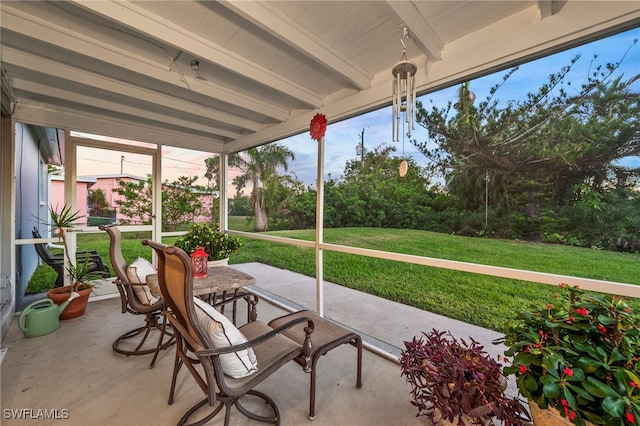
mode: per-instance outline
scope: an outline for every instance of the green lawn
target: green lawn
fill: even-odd
[[[533,303],[537,305],[546,303],[555,291],[554,286],[486,276],[347,254],[325,251],[324,264],[324,278],[329,281],[470,323],[500,331],[504,322]],[[381,250],[461,261],[622,282],[640,285],[640,255],[595,250],[565,246],[454,236],[423,231],[373,228],[325,229],[324,242]],[[314,250],[285,244],[242,238],[244,245],[239,253],[232,255],[229,263],[260,262],[315,277]],[[129,261],[138,256],[151,259],[151,249],[140,244],[140,240],[147,236],[141,233],[123,241],[123,252]],[[95,249],[108,261],[108,240],[105,235],[78,235],[80,249]],[[313,241],[314,230],[269,232],[274,235]],[[176,238],[167,238],[162,241],[170,245]],[[640,309],[640,300],[634,300],[633,305]],[[431,326],[425,324],[425,331]],[[231,228],[241,229],[238,225]]]

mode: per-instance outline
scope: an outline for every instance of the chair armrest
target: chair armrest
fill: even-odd
[[[284,324],[258,337],[241,344],[222,348],[210,349],[203,349],[195,351],[198,356],[218,356],[223,354],[236,352],[253,347],[266,341],[301,323],[307,322],[307,326],[304,327],[305,335],[305,339],[302,346],[302,354],[305,360],[304,372],[310,372],[312,367],[311,362],[311,352],[313,347],[311,337],[315,327],[312,319],[305,317],[299,317]]]

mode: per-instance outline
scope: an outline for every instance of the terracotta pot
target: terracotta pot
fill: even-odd
[[[229,261],[229,258],[223,258],[225,259],[215,260],[209,260],[207,263],[208,267],[223,266],[227,266]]]
[[[62,313],[59,318],[61,320],[76,318],[83,315],[85,312],[89,297],[93,289],[89,288],[87,289],[79,290],[78,293],[80,296],[72,300],[67,307]],[[65,286],[52,289],[47,292],[48,298],[54,301],[57,305],[60,305],[70,297],[70,286]]]
[[[557,409],[551,407],[544,409],[540,409],[535,402],[528,401],[529,406],[534,426],[573,426],[570,420],[561,416]],[[595,426],[592,422],[586,421],[587,426]]]

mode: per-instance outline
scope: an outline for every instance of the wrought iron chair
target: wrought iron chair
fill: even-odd
[[[35,249],[39,256],[44,262],[55,270],[58,274],[54,285],[56,287],[62,287],[64,283],[64,273],[65,261],[64,254],[52,254],[49,249],[47,243],[34,243]],[[78,263],[88,262],[89,272],[97,272],[105,278],[111,277],[110,270],[96,251],[80,251],[76,253],[76,258]],[[42,238],[37,227],[34,226],[32,233],[33,238],[38,239]]]
[[[174,334],[172,330],[167,328],[167,323],[161,319],[161,313],[165,306],[165,302],[161,297],[154,303],[148,305],[141,302],[134,289],[138,286],[142,286],[146,284],[130,282],[127,273],[128,265],[121,251],[121,233],[118,227],[114,225],[102,225],[98,228],[108,233],[110,240],[110,257],[112,266],[116,274],[116,278],[113,283],[117,286],[121,300],[122,313],[145,316],[145,324],[121,335],[114,341],[112,347],[115,352],[126,355],[142,355],[154,353],[150,364],[150,368],[154,367],[159,351],[165,349],[174,343]],[[155,347],[144,346],[152,330],[160,330],[160,336]],[[122,343],[141,335],[143,336],[133,349],[129,348],[135,345],[128,342],[124,344]],[[167,340],[163,344],[164,336],[168,336]]]
[[[290,361],[303,358],[305,370],[309,372],[311,361],[313,322],[307,318],[301,317],[287,321],[278,327],[271,327],[267,324],[256,320],[255,309],[257,297],[251,294],[238,295],[239,298],[252,298],[250,322],[238,328],[246,338],[246,343],[223,347],[216,347],[210,333],[203,326],[197,314],[193,294],[193,268],[191,260],[185,252],[178,248],[146,240],[142,242],[155,250],[158,261],[158,280],[162,294],[170,311],[163,312],[170,322],[177,335],[176,353],[169,399],[169,404],[173,403],[177,374],[184,364],[206,396],[185,413],[178,424],[185,425],[193,414],[206,405],[214,407],[210,414],[192,424],[203,425],[225,408],[224,426],[229,424],[231,407],[235,406],[245,416],[258,421],[280,424],[280,413],[274,400],[253,388]],[[254,350],[258,369],[243,377],[233,378],[225,374],[222,357],[225,353],[238,355],[243,350]],[[241,402],[248,394],[262,400],[271,408],[272,416],[263,416],[249,411]],[[298,343],[283,335],[283,332],[301,324],[305,333],[302,344]],[[224,300],[216,305],[228,303],[237,298],[233,297]],[[198,364],[203,368],[196,368]]]

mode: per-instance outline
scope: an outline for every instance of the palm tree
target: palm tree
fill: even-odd
[[[244,173],[235,181],[242,183],[251,182],[252,186],[251,193],[251,199],[254,210],[254,231],[261,232],[268,230],[268,224],[266,203],[267,195],[269,189],[268,182],[280,178],[276,168],[281,167],[286,171],[288,170],[288,160],[295,160],[294,153],[284,146],[275,143],[248,149],[243,156],[235,154],[229,156],[229,165],[237,167]]]

